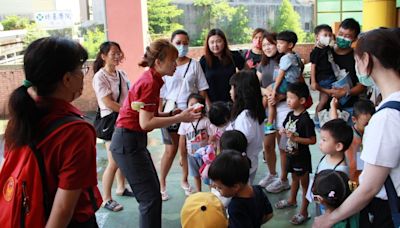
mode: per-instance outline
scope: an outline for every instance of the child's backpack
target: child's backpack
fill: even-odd
[[[36,139],[30,144],[9,152],[6,154],[3,166],[0,172],[0,223],[2,227],[44,227],[51,211],[52,203],[49,198],[46,179],[44,161],[43,157],[38,148],[60,131],[66,127],[74,124],[84,122],[82,118],[78,116],[65,116],[50,123],[46,130],[40,133]]]

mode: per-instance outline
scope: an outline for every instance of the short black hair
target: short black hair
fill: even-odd
[[[229,149],[234,150],[236,150],[240,152],[246,152],[246,149],[248,144],[246,136],[240,131],[236,130],[228,130],[230,131],[225,131],[222,135],[220,139],[220,144],[221,150]]]
[[[295,32],[288,30],[287,30],[280,32],[277,36],[277,40],[282,40],[286,41],[290,43],[293,43],[293,46],[297,43],[298,39],[298,38]]]
[[[360,33],[361,29],[360,28],[360,24],[353,18],[348,18],[344,20],[343,20],[340,25],[339,27],[343,28],[344,29],[349,29],[355,32],[355,37],[357,38]]]
[[[189,35],[188,34],[185,30],[179,29],[177,30],[176,30],[173,32],[171,36],[171,40],[170,41],[172,42],[176,35],[183,35],[187,36],[188,40],[189,39]]]
[[[212,103],[208,112],[208,117],[211,123],[216,126],[222,126],[226,124],[230,119],[231,108],[230,108],[228,103],[220,101],[217,101]]]
[[[356,117],[357,117],[362,114],[370,114],[371,116],[376,112],[374,104],[373,105],[372,101],[365,99],[361,99],[354,104],[353,109],[353,116]]]
[[[308,87],[305,83],[301,82],[298,82],[294,83],[288,83],[287,92],[290,92],[294,94],[300,99],[300,98],[304,98],[307,99],[310,95],[310,93]]]
[[[247,156],[238,151],[234,150],[223,150],[216,158],[211,164],[208,172],[208,176],[212,181],[218,180],[224,185],[228,187],[232,187],[236,184],[247,184],[249,180],[249,175],[250,165]]]
[[[319,34],[319,32],[324,30],[329,32],[331,33],[333,32],[331,26],[330,26],[326,24],[322,24],[317,26],[314,28],[314,34],[317,35]]]
[[[328,131],[337,143],[342,143],[343,145],[343,152],[347,150],[350,146],[352,142],[353,138],[353,131],[351,127],[342,119],[334,119],[327,122],[322,126],[321,131]]]
[[[350,188],[348,183],[349,179],[347,175],[343,172],[329,169],[327,170],[323,170],[317,174],[316,174],[313,185],[311,190],[313,194],[321,196],[328,205],[334,208],[338,208],[345,200],[351,193]]]
[[[197,93],[191,93],[188,98],[187,101],[187,106],[191,98],[192,99],[196,99],[198,102],[199,103],[203,105],[203,107],[201,112],[204,114],[205,114],[205,98],[201,95]]]

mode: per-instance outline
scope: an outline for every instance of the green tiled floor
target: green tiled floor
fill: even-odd
[[[167,179],[168,192],[171,197],[171,199],[163,203],[162,224],[164,228],[171,228],[180,227],[180,210],[183,204],[185,197],[183,190],[180,187],[180,168],[178,164],[178,157],[177,155]],[[97,213],[97,217],[100,227],[111,227],[115,228],[120,227],[138,227],[138,204],[134,198],[126,197],[113,196],[116,200],[124,206],[124,210],[117,212],[111,212],[102,208]],[[164,148],[161,142],[160,130],[155,130],[149,134],[149,149],[152,155],[156,168],[159,169],[161,156],[164,150]],[[287,209],[283,210],[274,210],[274,217],[262,227],[292,227],[288,220],[296,213],[296,209]],[[106,163],[106,152],[102,143],[98,143],[98,161],[99,187],[101,190],[101,176]],[[266,164],[260,159],[259,167],[255,183],[257,183],[264,176],[267,171]],[[321,156],[316,143],[311,149],[313,163],[313,167],[315,167]],[[271,202],[274,203],[281,199],[287,198],[289,191],[278,194],[269,194],[268,196]],[[295,226],[298,227],[312,227],[312,219],[301,226]],[[314,216],[314,205],[309,205],[309,212],[312,217]],[[299,190],[298,198],[298,202],[300,202],[300,196],[301,192]],[[206,190],[206,186],[202,189]],[[112,192],[116,192],[114,188]],[[277,163],[279,165],[279,159]]]

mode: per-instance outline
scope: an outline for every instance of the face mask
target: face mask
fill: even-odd
[[[187,55],[189,49],[188,45],[177,45],[176,47],[178,51],[178,57],[183,57]]]
[[[328,36],[320,36],[319,39],[318,44],[323,47],[325,47],[329,45],[330,43],[330,37]]]
[[[360,83],[365,86],[373,86],[375,84],[371,76],[366,74],[363,74],[359,72],[357,63],[356,61],[355,66],[356,74]]]
[[[337,36],[336,39],[336,43],[339,48],[343,49],[350,48],[351,46],[352,40],[351,40],[348,38],[343,37],[341,36]]]
[[[252,44],[253,42],[253,46],[259,49],[261,49],[262,46],[261,45],[259,41],[257,40],[259,39],[253,39]]]

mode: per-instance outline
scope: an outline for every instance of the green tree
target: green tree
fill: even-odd
[[[3,26],[4,27],[4,31],[8,30],[12,30],[23,29],[27,28],[31,23],[29,19],[25,17],[21,17],[14,15],[10,16],[6,16],[5,19],[0,22]]]
[[[246,17],[247,9],[243,6],[235,7],[231,7],[227,1],[228,0],[194,0],[194,4],[202,14],[197,19],[197,24],[202,31],[198,37],[194,42],[195,45],[202,45],[204,41],[205,37],[210,29],[218,27],[222,29],[226,34],[227,38],[230,43],[247,43],[250,39],[250,29],[248,26],[249,19]]]
[[[105,33],[101,29],[97,28],[93,29],[95,30],[88,30],[86,34],[83,35],[84,40],[82,45],[86,48],[89,54],[89,58],[93,60],[96,56],[99,50],[100,45],[106,40]]]
[[[148,13],[148,17],[149,31],[152,38],[163,36],[169,36],[174,30],[183,28],[183,26],[175,21],[177,18],[183,14],[183,10],[177,8],[177,6],[171,4],[171,0],[147,0]]]
[[[304,31],[302,30],[301,26],[300,17],[298,13],[294,10],[293,6],[289,0],[283,0],[281,5],[279,9],[278,17],[276,23],[274,27],[274,30],[278,32],[285,30],[290,30],[296,33],[298,37],[298,42],[303,42],[306,35]]]
[[[32,23],[28,25],[25,28],[27,32],[24,38],[23,37],[24,48],[25,48],[32,42],[40,38],[51,36],[46,31],[37,27],[36,23]]]

